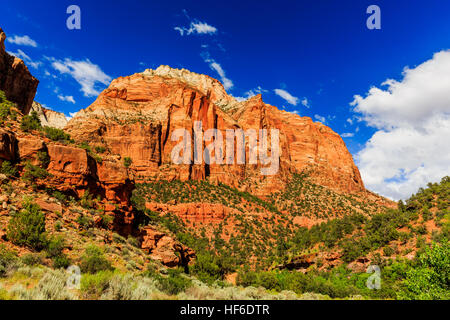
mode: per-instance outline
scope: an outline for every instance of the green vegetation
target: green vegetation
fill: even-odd
[[[192,285],[192,280],[188,278],[184,275],[182,270],[178,269],[169,269],[166,276],[164,276],[154,270],[150,267],[145,274],[148,277],[150,277],[156,280],[156,287],[160,290],[170,295],[175,295],[186,290],[186,289]]]
[[[67,268],[71,264],[69,259],[66,254],[62,253],[65,247],[65,242],[62,236],[58,236],[51,239],[48,244],[46,250],[48,257],[52,258],[53,262],[53,267],[56,269],[63,268]]]
[[[10,178],[13,177],[17,176],[18,172],[17,167],[12,164],[8,161],[3,161],[1,165],[0,172]]]
[[[8,101],[4,92],[0,90],[0,124],[2,124],[7,120],[9,119],[14,120],[17,118],[17,112],[14,108],[15,106],[13,102]]]
[[[74,141],[70,139],[70,135],[64,132],[63,130],[51,127],[45,126],[44,128],[43,126],[43,131],[46,137],[54,141],[60,142],[63,143],[69,143]]]
[[[413,265],[412,268],[407,271],[406,278],[404,282],[404,289],[397,295],[401,299],[439,300],[450,300],[450,243],[447,241],[441,244],[434,244],[431,248],[427,248],[426,251],[421,254]]]
[[[90,156],[98,163],[102,163],[103,160],[102,157],[95,153],[93,151],[91,147],[88,143],[84,142],[83,142],[77,146],[79,147],[86,150],[89,156]]]
[[[124,157],[124,165],[127,169],[128,168],[130,167],[132,163],[132,159],[129,157]]]
[[[31,183],[35,183],[38,179],[44,179],[50,176],[46,169],[39,167],[34,165],[29,162],[27,162],[24,168],[24,175],[23,173],[22,179]]]
[[[38,130],[42,129],[41,123],[38,115],[36,111],[32,111],[30,115],[26,115],[22,118],[20,126],[21,129],[26,132],[30,132],[34,130]]]
[[[95,149],[97,153],[102,154],[106,152],[106,148],[102,146],[96,146]]]
[[[50,162],[50,158],[47,152],[43,151],[38,151],[37,154],[37,159],[40,163],[40,164],[43,168],[47,168]]]
[[[161,203],[166,203],[172,201],[179,203],[201,202],[206,203],[217,203],[245,212],[254,207],[259,207],[261,211],[264,209],[275,213],[279,213],[278,209],[269,202],[263,200],[247,192],[243,192],[224,184],[214,185],[205,180],[198,181],[194,180],[184,181],[174,180],[172,181],[157,181],[140,184],[133,194],[132,200],[142,209],[143,201],[150,200]]]
[[[86,248],[85,253],[81,259],[80,265],[82,272],[93,274],[102,271],[113,270],[111,263],[106,259],[103,252],[98,246],[91,245]]]
[[[326,219],[338,217],[342,217],[356,213],[361,213],[368,215],[377,210],[378,204],[368,201],[364,201],[353,195],[345,195],[337,193],[327,188],[311,182],[306,172],[302,174],[294,174],[283,191],[273,193],[269,199],[275,206],[281,210],[288,211],[295,216],[299,216]]]
[[[0,246],[0,277],[4,277],[6,274],[16,262],[18,260],[17,255],[17,253],[9,250],[2,244]]]
[[[419,282],[421,276],[411,272],[415,268],[420,269],[416,263],[422,258],[410,261],[402,259],[402,255],[412,251],[399,251],[401,246],[410,243],[422,256],[429,246],[422,236],[429,234],[424,222],[434,220],[441,230],[433,233],[433,239],[446,249],[439,257],[449,257],[447,237],[449,230],[450,180],[447,176],[439,184],[430,184],[427,189],[421,190],[405,203],[399,202],[399,209],[391,209],[376,213],[372,203],[363,203],[354,198],[335,195],[336,208],[342,213],[330,212],[335,218],[307,228],[292,228],[292,221],[278,212],[276,206],[289,203],[288,197],[279,193],[274,194],[272,204],[221,184],[213,185],[205,181],[157,181],[139,185],[133,193],[133,205],[144,212],[147,218],[146,223],[155,224],[172,233],[182,243],[196,250],[197,256],[195,264],[189,268],[190,274],[209,284],[224,280],[225,275],[239,271],[238,283],[244,286],[261,286],[269,290],[281,291],[288,290],[301,294],[315,292],[335,298],[345,298],[357,295],[374,298],[422,298],[418,294],[427,281]],[[207,225],[200,228],[187,226],[177,218],[169,214],[162,216],[145,208],[145,202],[178,203],[187,202],[220,203],[243,212],[265,208],[268,215],[265,221],[252,219],[248,214],[233,214],[212,228]],[[273,267],[286,265],[295,258],[311,252],[339,252],[341,267],[328,270],[322,268],[319,259],[304,273]],[[362,257],[382,268],[382,290],[369,290],[365,283],[370,274],[353,272],[347,265]],[[315,185],[299,175],[294,178],[286,192],[293,200],[315,189],[319,198],[330,195],[326,189]],[[428,293],[435,298],[446,298],[443,294],[449,290],[444,284],[448,277],[441,273],[438,288],[437,293]],[[294,208],[309,208],[300,202],[292,204]],[[233,237],[226,239],[225,235],[233,231]],[[254,264],[249,265],[249,257],[254,257]],[[430,269],[429,264],[422,264],[424,269]],[[225,231],[227,226],[234,229]],[[428,251],[427,256],[434,256]]]
[[[45,248],[48,242],[45,227],[45,216],[41,211],[39,206],[34,203],[29,199],[28,199],[23,202],[23,208],[20,212],[12,213],[12,217],[8,225],[7,234],[8,240],[19,246],[25,246],[35,250],[41,250]]]

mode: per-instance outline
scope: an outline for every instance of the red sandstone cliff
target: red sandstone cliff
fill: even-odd
[[[88,142],[93,146],[103,146],[109,151],[108,156],[99,168],[99,180],[113,180],[118,183],[128,179],[139,181],[150,178],[165,179],[206,179],[224,183],[262,195],[281,189],[291,173],[308,171],[316,182],[342,192],[359,192],[365,189],[357,168],[341,137],[329,128],[320,123],[314,123],[309,117],[300,117],[264,103],[260,95],[240,103],[227,94],[220,82],[207,76],[193,73],[186,70],[171,69],[165,65],[160,68],[116,79],[100,95],[90,107],[77,113],[64,129],[76,140]],[[216,128],[223,132],[228,129],[280,129],[280,171],[274,176],[262,176],[259,172],[261,166],[251,165],[173,165],[170,157],[172,149],[177,142],[172,142],[170,138],[174,129],[186,128],[189,132],[193,132],[194,121],[202,121],[204,131],[210,128]],[[120,162],[126,157],[132,158],[132,165],[128,171],[124,169]]]
[[[17,104],[20,111],[24,114],[26,114],[30,111],[39,81],[31,75],[28,69],[22,60],[16,57],[11,56],[6,52],[4,43],[6,36],[2,29],[0,27],[0,90],[4,91],[8,100]]]

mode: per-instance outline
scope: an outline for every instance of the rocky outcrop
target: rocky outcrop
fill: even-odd
[[[37,156],[38,152],[46,151],[46,146],[44,142],[41,138],[33,136],[18,137],[18,145],[19,159],[22,161],[30,161],[33,165],[37,165],[39,161],[38,162]]]
[[[88,186],[90,178],[91,178],[95,171],[95,164],[88,156],[86,150],[77,147],[60,145],[58,144],[50,144],[47,146],[50,162],[47,169],[50,174],[52,174],[54,183],[58,184],[60,189],[67,190],[71,189],[75,186],[76,189],[86,190]]]
[[[191,249],[181,244],[165,233],[159,231],[150,225],[142,229],[142,248],[148,252],[152,258],[159,261],[164,265],[169,267],[182,266],[187,266],[195,257],[195,252]]]
[[[28,69],[22,60],[16,57],[10,55],[6,52],[4,43],[6,36],[2,29],[0,27],[0,90],[4,91],[8,100],[17,104],[18,109],[24,114],[28,114],[31,108],[36,92],[39,81],[31,75]]]
[[[67,125],[68,121],[66,117],[63,113],[58,112],[42,107],[42,105],[37,102],[34,101],[31,108],[30,112],[34,111],[37,113],[40,120],[42,126],[47,126],[62,129]]]
[[[0,129],[0,166],[5,160],[7,161],[11,161],[15,160],[17,153],[17,140],[13,132],[8,131],[3,129]]]
[[[115,79],[90,107],[77,113],[65,128],[76,140],[88,142],[92,145],[102,145],[108,150],[112,161],[122,162],[125,157],[132,158],[132,164],[127,173],[128,178],[137,182],[151,178],[171,180],[208,179],[213,182],[221,182],[263,196],[280,189],[294,172],[307,172],[318,183],[341,192],[359,192],[365,190],[358,170],[341,137],[323,124],[313,122],[310,118],[297,116],[264,103],[260,95],[243,102],[239,102],[227,94],[220,82],[209,77],[184,70],[172,69],[166,66],[162,66],[155,70],[147,70],[141,73]],[[171,141],[172,132],[177,129],[183,128],[193,133],[195,121],[202,121],[203,132],[213,127],[224,133],[229,129],[278,129],[280,133],[280,169],[275,176],[264,176],[260,174],[261,165],[208,165],[204,164],[174,165],[171,159],[171,152],[178,141]],[[116,174],[110,170],[107,174]]]
[[[176,204],[152,203],[147,202],[144,206],[148,209],[155,212],[167,213],[168,212],[172,213],[184,221],[190,224],[196,223],[211,224],[209,223],[216,224],[221,223],[226,217],[233,213],[237,213],[239,211],[220,204],[200,203],[186,203]]]

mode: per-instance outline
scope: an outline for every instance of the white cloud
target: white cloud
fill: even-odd
[[[264,89],[260,86],[257,86],[257,87],[246,92],[245,92],[243,97],[235,97],[236,99],[237,100],[241,102],[246,100],[259,94],[266,93],[269,91]]]
[[[445,113],[449,113],[450,99],[450,94],[448,94],[450,86],[450,51],[442,51],[437,53],[429,60],[413,69],[405,68],[403,72],[403,79],[400,81],[389,79],[382,83],[382,86],[387,86],[386,90],[375,87],[370,88],[368,95],[364,98],[357,94],[351,105],[355,106],[354,110],[362,114],[362,119],[372,126],[381,129],[391,129],[402,126],[420,126],[425,120],[430,118],[437,114]]]
[[[8,52],[9,54],[21,59],[22,59],[27,66],[31,66],[32,68],[37,69],[42,65],[42,62],[36,61],[38,62],[33,61],[29,56],[22,51],[23,50],[18,49],[18,51],[14,53],[15,52]]]
[[[354,133],[343,133],[340,135],[344,138],[353,137],[354,135]]]
[[[208,63],[209,67],[213,70],[217,72],[220,77],[220,79],[225,89],[226,90],[230,89],[233,87],[233,83],[230,79],[226,77],[226,74],[224,70],[219,63],[218,63],[213,59],[209,57],[209,53],[203,53],[202,55],[203,57],[205,62]]]
[[[217,33],[217,28],[208,24],[205,22],[203,22],[195,20],[196,21],[191,22],[189,27],[176,27],[173,29],[179,32],[181,36],[185,35],[198,34],[213,34]]]
[[[326,124],[326,118],[321,116],[317,114],[315,114],[314,117],[315,119],[324,124]]]
[[[68,120],[66,121],[69,121],[74,117],[76,116],[77,112],[69,112],[69,116],[65,114],[66,119]]]
[[[362,115],[362,119],[378,130],[366,144],[356,157],[362,176],[367,188],[393,199],[405,199],[429,182],[438,182],[442,177],[450,174],[450,144],[447,139],[450,135],[450,96],[449,92],[450,84],[450,51],[442,51],[437,53],[429,60],[413,69],[405,68],[402,81],[388,80],[381,85],[388,87],[384,90],[373,87],[365,98],[357,95],[352,103],[354,110]]]
[[[276,89],[274,90],[276,94],[285,100],[290,104],[293,105],[297,105],[299,101],[299,98],[292,96],[290,93],[283,89]]]
[[[67,58],[64,61],[60,60],[54,60],[52,63],[53,68],[60,72],[62,74],[67,74],[73,77],[81,86],[81,90],[86,97],[97,96],[100,92],[98,87],[98,84],[108,85],[112,79],[112,78],[103,72],[98,65],[93,64],[90,60],[80,61],[75,61]]]
[[[302,105],[308,108],[310,108],[310,106],[309,102],[307,98],[303,98],[301,102]]]
[[[7,38],[7,40],[9,43],[13,43],[17,45],[29,46],[33,47],[37,47],[37,43],[27,35],[21,36],[14,35],[16,36]]]
[[[260,86],[257,86],[257,87],[248,91],[244,94],[247,99],[257,95],[259,94],[266,93],[269,91],[264,89]]]
[[[351,125],[353,125],[353,120],[350,118],[349,117],[346,121]]]
[[[73,97],[74,96],[68,96],[58,95],[58,99],[60,99],[62,101],[69,102],[74,104],[76,103]]]

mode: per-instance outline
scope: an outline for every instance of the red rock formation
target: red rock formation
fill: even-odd
[[[191,224],[196,222],[207,224],[212,223],[214,224],[222,222],[231,212],[238,213],[238,210],[232,209],[221,204],[197,203],[185,203],[173,205],[172,204],[152,203],[146,203],[145,207],[151,211],[165,213],[169,212],[174,214],[184,221]]]
[[[18,108],[22,113],[26,114],[30,111],[36,92],[39,81],[31,75],[28,69],[22,60],[16,57],[11,56],[6,52],[4,43],[6,36],[2,29],[0,27],[0,90],[4,91],[8,100],[17,104]]]
[[[195,258],[195,252],[191,249],[177,242],[173,238],[162,232],[160,232],[153,227],[148,226],[142,229],[143,235],[142,249],[149,251],[148,252],[152,258],[159,261],[166,266],[173,267],[180,265],[187,266],[192,259]]]
[[[227,95],[221,84],[212,78],[187,71],[161,67],[156,70],[147,70],[142,73],[116,79],[97,99],[90,107],[77,113],[65,128],[76,140],[106,146],[110,153],[112,162],[123,164],[123,157],[131,157],[132,165],[126,173],[129,179],[139,181],[150,178],[165,179],[208,179],[213,182],[220,182],[245,189],[260,195],[264,195],[281,188],[293,172],[309,172],[316,182],[343,192],[357,192],[365,190],[358,170],[342,139],[329,128],[306,117],[300,117],[265,104],[259,95],[241,103]],[[207,165],[203,164],[181,165],[174,165],[171,160],[171,151],[178,141],[172,142],[170,138],[175,129],[184,128],[193,133],[194,121],[202,120],[203,129],[216,128],[224,133],[228,129],[280,129],[280,170],[276,176],[262,176],[259,172],[261,165]],[[115,176],[116,172],[105,167],[102,176]]]
[[[66,190],[74,189],[74,185],[78,189],[85,190],[88,186],[89,177],[92,175],[92,167],[86,150],[80,148],[55,144],[49,144],[47,147],[50,160],[47,170],[53,176],[52,181],[57,184],[59,189]]]
[[[3,129],[0,129],[0,165],[3,160],[7,160],[10,161],[15,159],[17,151],[17,140],[13,132],[8,131]]]
[[[41,138],[29,135],[31,136],[19,137],[18,140],[19,159],[22,160],[29,161],[36,166],[38,164],[37,153],[46,149],[44,141]]]

